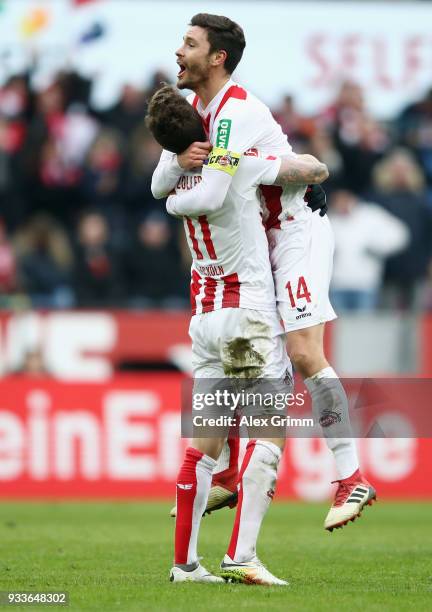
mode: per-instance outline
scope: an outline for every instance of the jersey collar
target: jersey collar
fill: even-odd
[[[216,111],[226,92],[230,87],[237,84],[231,78],[227,82],[219,91],[209,103],[205,109],[203,107],[200,99],[197,105],[197,109],[200,115],[206,117]]]

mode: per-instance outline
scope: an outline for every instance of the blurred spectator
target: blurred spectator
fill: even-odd
[[[154,209],[161,210],[161,203],[154,200],[151,191],[151,179],[153,171],[159,160],[161,152],[161,148],[148,131],[143,123],[136,131],[130,140],[129,151],[129,160],[127,178],[125,182],[125,192],[129,211],[138,211]]]
[[[121,303],[124,296],[122,282],[121,255],[112,245],[110,228],[104,216],[97,211],[84,213],[78,224],[78,241],[76,249],[76,257],[74,275],[74,284],[78,307],[93,307],[108,306]]]
[[[73,294],[70,284],[70,276],[72,265],[72,253],[68,238],[64,231],[54,220],[47,216],[39,215],[31,220],[16,236],[16,242],[18,265],[18,271],[20,288],[30,296],[33,306],[43,308],[67,308],[73,306],[74,302]]]
[[[79,193],[78,189],[81,177],[81,163],[86,147],[94,136],[95,124],[82,110],[67,109],[67,96],[60,80],[56,80],[40,90],[35,99],[35,113],[30,123],[24,149],[25,172],[29,190],[32,194],[32,211],[45,210],[63,223],[70,223],[77,204]]]
[[[424,172],[427,180],[428,200],[432,207],[432,87],[423,99],[407,107],[396,120],[396,124],[400,137],[400,141],[414,151],[423,167]]]
[[[347,188],[359,194],[363,194],[370,186],[371,174],[374,165],[389,147],[390,143],[389,137],[385,129],[369,115],[366,109],[362,89],[357,84],[348,81],[342,84],[339,94],[334,104],[323,113],[321,118],[327,126],[333,133],[336,146],[339,151],[343,161],[343,165],[345,169],[344,184]]]
[[[146,94],[146,100],[150,100],[153,95],[162,85],[167,84],[171,82],[171,78],[165,71],[161,70],[157,70],[151,77],[149,82],[149,86]]]
[[[26,78],[19,76],[11,78],[0,91],[0,213],[10,227],[14,227],[24,220],[27,209],[23,192],[24,188],[22,170],[21,153],[26,136],[28,115],[30,108],[30,95]]]
[[[326,191],[330,191],[342,182],[344,174],[344,163],[341,154],[337,149],[333,140],[328,132],[322,128],[318,128],[311,138],[309,145],[308,152],[309,152],[327,165],[330,175],[325,184]]]
[[[15,253],[12,245],[7,234],[6,226],[0,218],[0,297],[10,294],[16,290],[17,286],[16,269],[17,267]]]
[[[144,119],[146,112],[147,104],[146,99],[147,97],[145,91],[127,83],[123,88],[120,99],[111,109],[98,114],[102,122],[110,125],[114,128],[122,133],[127,138],[133,131]]]
[[[286,95],[283,99],[281,106],[274,111],[273,115],[275,119],[281,126],[283,131],[287,136],[290,143],[296,151],[300,153],[307,145],[309,139],[313,134],[315,130],[315,122],[313,118],[307,118],[300,115],[295,109],[294,101],[291,95]]]
[[[124,166],[123,142],[119,133],[105,128],[99,134],[90,149],[83,169],[82,192],[84,200],[93,207],[98,208],[118,226],[122,222],[118,218],[124,187],[123,175]]]
[[[129,284],[129,294],[136,296],[129,302],[132,307],[146,308],[153,307],[176,308],[187,308],[187,301],[189,278],[182,269],[179,250],[173,240],[173,234],[166,215],[161,212],[153,212],[146,216],[138,226],[136,237],[127,254],[127,276]]]
[[[365,311],[373,309],[377,304],[382,281],[383,268],[386,257],[404,248],[409,240],[409,232],[403,223],[377,205],[360,202],[352,192],[339,190],[331,197],[331,219],[335,237],[335,248],[334,269],[331,286],[331,300],[336,310]]]
[[[411,236],[411,240],[402,251],[387,260],[385,277],[386,283],[385,305],[390,307],[413,308],[421,306],[424,299],[424,284],[432,257],[432,210],[427,207],[426,203],[424,174],[412,154],[406,150],[400,149],[394,151],[374,168],[374,185],[375,189],[371,197],[393,215],[400,219],[409,229]]]
[[[147,89],[130,84],[124,86],[117,102],[108,111],[96,112],[90,105],[91,81],[73,72],[64,71],[44,83],[35,72],[36,62],[27,73],[14,75],[0,87],[0,217],[5,222],[0,231],[0,290],[3,304],[28,303],[30,294],[33,302],[64,304],[73,302],[73,297],[64,297],[72,286],[77,288],[79,304],[102,306],[147,303],[174,304],[187,290],[189,255],[181,225],[171,219],[161,224],[154,213],[163,214],[160,203],[153,200],[150,189],[151,176],[160,154],[160,148],[150,136],[143,122],[148,100],[161,83],[170,81],[169,76],[160,70],[149,76]],[[329,166],[330,177],[325,186],[329,194],[343,187],[361,199],[375,202],[408,225],[412,240],[401,252],[388,258],[380,253],[376,260],[380,271],[385,261],[385,283],[384,304],[391,307],[432,308],[432,245],[430,213],[432,206],[432,89],[418,101],[408,106],[395,121],[383,125],[370,115],[364,90],[353,81],[343,82],[333,102],[315,117],[305,117],[296,108],[295,99],[286,94],[273,111],[296,151],[313,153]],[[37,240],[28,236],[37,233],[31,220],[41,214],[50,214],[54,234],[62,233],[65,242],[76,247],[67,265],[61,265],[53,253],[48,236]],[[130,227],[137,218],[150,220],[142,241]],[[66,293],[59,300],[57,292],[52,287],[66,287]],[[397,151],[393,143],[404,144],[405,153]],[[393,231],[382,229],[384,242]],[[36,267],[35,278],[31,279],[32,267]],[[134,280],[125,275],[124,265]]]

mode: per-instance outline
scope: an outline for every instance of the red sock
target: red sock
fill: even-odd
[[[211,476],[216,462],[210,457],[193,448],[190,447],[186,449],[184,461],[180,469],[177,480],[177,514],[175,532],[175,565],[193,564],[198,561],[197,549],[197,543],[199,528],[202,516],[206,506],[211,484]]]
[[[236,433],[235,437],[229,437],[226,443],[229,449],[229,464],[227,468],[213,475],[212,482],[212,486],[218,485],[228,489],[234,492],[237,486],[239,476],[238,471],[238,463],[240,443]]]

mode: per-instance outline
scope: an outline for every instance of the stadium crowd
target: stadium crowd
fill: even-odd
[[[147,92],[126,84],[116,105],[104,112],[90,107],[91,82],[73,73],[62,73],[52,82],[36,91],[31,88],[29,75],[14,75],[0,89],[0,308],[27,306],[50,308],[118,306],[132,308],[182,308],[188,305],[189,257],[180,222],[166,216],[163,203],[152,198],[149,181],[161,151],[144,126],[147,101],[160,82],[169,80],[165,74],[156,73]],[[432,90],[389,123],[378,122],[369,114],[361,87],[345,81],[332,105],[315,117],[304,117],[296,111],[295,101],[288,94],[273,112],[297,153],[310,152],[328,165],[331,178],[325,183],[336,239],[335,266],[332,296],[338,310],[365,310],[384,307],[407,310],[432,310]]]

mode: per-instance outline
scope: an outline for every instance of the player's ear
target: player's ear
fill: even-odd
[[[219,50],[213,53],[212,65],[215,66],[219,66],[224,64],[227,58],[227,52],[224,50]]]

